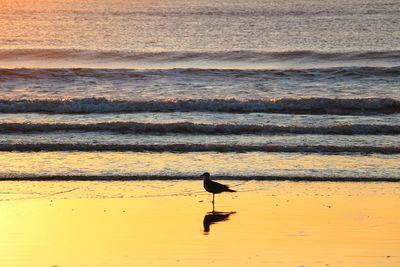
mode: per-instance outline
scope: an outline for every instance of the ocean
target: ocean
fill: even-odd
[[[94,180],[153,179],[196,179],[206,170],[219,179],[354,181],[400,181],[400,2],[391,0],[286,0],[215,1],[207,0],[136,0],[62,0],[1,0],[0,6],[0,179],[88,179]]]

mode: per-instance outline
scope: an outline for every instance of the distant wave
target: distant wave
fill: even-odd
[[[105,63],[109,62],[116,63],[160,63],[183,62],[224,62],[247,63],[294,62],[308,63],[317,62],[321,63],[326,62],[341,62],[351,66],[353,63],[362,62],[373,63],[381,65],[397,66],[400,61],[400,50],[390,51],[366,51],[332,52],[310,51],[301,50],[297,51],[270,52],[266,51],[231,51],[209,52],[174,51],[152,52],[128,51],[106,51],[86,50],[64,49],[2,49],[0,52],[0,62],[25,61],[34,61],[38,60],[53,61],[74,61],[90,63],[97,62]]]
[[[166,100],[134,101],[114,100],[102,98],[85,98],[83,99],[47,100],[10,100],[4,99],[0,100],[0,113],[43,113],[66,114],[112,113],[162,112],[214,112],[237,113],[250,113],[254,112],[265,113],[300,114],[323,114],[346,115],[366,115],[381,114],[400,113],[400,100],[389,98],[358,98],[344,99],[322,98],[288,98],[265,100],[210,99]]]
[[[123,175],[54,175],[42,176],[7,175],[0,177],[0,181],[130,181],[153,180],[167,181],[178,180],[200,180],[201,178],[197,175],[177,175],[173,176],[169,175],[129,175],[131,176]],[[217,180],[248,181],[291,181],[298,182],[302,181],[307,182],[400,182],[400,177],[350,177],[346,176],[342,177],[334,176],[292,176],[270,175],[261,175],[249,176],[237,175],[233,176],[227,175],[222,176],[214,175],[213,178]]]
[[[184,68],[162,69],[143,70],[127,69],[84,68],[0,68],[0,81],[34,80],[55,79],[64,81],[83,78],[91,78],[100,80],[105,79],[119,80],[152,79],[156,76],[183,76],[194,75],[198,76],[229,77],[239,79],[242,77],[248,77],[264,79],[280,79],[284,78],[309,79],[313,79],[317,80],[346,78],[347,79],[372,78],[387,78],[400,79],[400,66],[388,67],[379,67],[354,66],[350,67],[313,68],[291,69],[234,69]]]
[[[328,135],[396,135],[400,134],[400,125],[380,125],[358,124],[343,124],[323,126],[272,125],[234,124],[198,124],[189,122],[169,123],[151,123],[129,122],[106,122],[102,123],[82,124],[48,123],[0,123],[0,133],[12,133],[21,132],[25,133],[34,132],[43,132],[45,133],[59,131],[88,132],[114,132],[124,134],[165,134],[169,133],[184,134],[228,135],[253,134],[265,135],[274,134],[305,134]]]
[[[263,8],[254,8],[249,5],[244,9],[232,9],[227,7],[221,8],[217,8],[214,6],[206,6],[188,10],[179,10],[175,9],[165,10],[112,10],[107,10],[107,15],[112,16],[124,16],[129,17],[136,16],[167,17],[185,17],[204,16],[206,20],[209,17],[228,17],[232,16],[236,18],[245,17],[260,17],[261,19],[274,17],[307,16],[324,16],[335,17],[340,14],[340,16],[361,15],[382,15],[382,10],[378,9],[355,10],[347,8],[341,9],[339,14],[337,9],[298,9],[294,10],[285,8],[281,9],[271,8],[268,5]],[[105,15],[97,10],[87,10],[71,8],[67,10],[63,10],[63,13],[73,16],[82,16]],[[398,14],[396,2],[387,2],[385,3],[381,3],[380,6],[390,5],[394,7],[392,10],[384,9],[384,15],[394,14]],[[19,14],[31,15],[36,14],[50,13],[50,10],[28,10],[18,10]],[[7,11],[0,10],[0,14]]]

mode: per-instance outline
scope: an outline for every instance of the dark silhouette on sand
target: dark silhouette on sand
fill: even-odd
[[[210,174],[207,172],[204,173],[204,174],[199,177],[203,178],[203,183],[204,189],[208,192],[213,194],[213,201],[212,199],[213,207],[213,212],[214,210],[214,200],[215,194],[218,194],[224,192],[236,192],[236,191],[231,189],[226,185],[221,184],[210,179]]]
[[[204,229],[204,233],[209,233],[210,229],[210,225],[218,222],[225,221],[229,220],[229,217],[230,215],[236,213],[234,212],[218,212],[212,211],[214,212],[209,212],[204,216],[203,223]]]

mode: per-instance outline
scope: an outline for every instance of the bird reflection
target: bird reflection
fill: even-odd
[[[205,234],[208,234],[210,230],[210,225],[218,222],[225,221],[229,220],[229,216],[237,212],[232,211],[234,212],[221,212],[211,211],[213,212],[208,212],[204,217],[203,221],[204,231]]]

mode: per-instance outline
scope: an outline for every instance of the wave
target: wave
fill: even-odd
[[[389,98],[351,98],[347,99],[331,98],[288,98],[264,100],[210,99],[163,100],[135,101],[113,100],[104,98],[86,98],[82,99],[72,99],[16,100],[0,99],[0,113],[49,113],[58,114],[121,113],[156,112],[213,112],[236,113],[270,113],[293,114],[316,114],[349,115],[366,115],[383,114],[400,113],[400,100]]]
[[[116,50],[112,51],[82,50],[74,49],[0,49],[0,62],[44,61],[48,63],[53,61],[64,62],[69,62],[73,61],[77,62],[96,63],[129,63],[133,64],[146,63],[151,65],[155,63],[169,63],[206,62],[255,63],[289,62],[296,63],[326,63],[339,62],[344,63],[349,66],[362,62],[371,66],[377,65],[384,66],[397,66],[400,61],[400,50],[386,51],[360,51],[338,52],[330,52],[299,50],[295,51],[228,51],[206,52],[176,51],[149,52],[143,51],[120,51]],[[140,65],[145,68],[146,65]]]
[[[347,79],[376,78],[389,78],[400,79],[400,65],[393,67],[344,67],[322,68],[298,69],[256,69],[252,70],[246,69],[221,69],[199,68],[186,68],[164,69],[145,70],[123,69],[85,68],[0,68],[0,81],[37,80],[58,80],[67,81],[83,78],[90,78],[100,80],[133,80],[154,79],[154,76],[183,76],[197,75],[196,77],[204,76],[223,77],[229,77],[239,79],[243,77],[247,78],[272,79],[292,78],[299,79],[313,79],[318,80],[331,79],[339,79],[343,78]]]
[[[179,144],[157,145],[107,144],[93,144],[71,143],[47,143],[17,144],[0,144],[0,151],[36,152],[39,151],[82,151],[86,152],[101,151],[128,152],[215,152],[223,153],[228,152],[272,152],[295,153],[330,153],[334,154],[341,153],[358,153],[369,154],[373,153],[380,154],[400,154],[400,147],[386,147],[364,146],[334,146],[326,145],[307,146],[301,145],[297,146],[277,145],[229,145],[207,144]]]
[[[339,16],[362,15],[371,15],[382,14],[382,10],[378,9],[361,9],[355,10],[347,8],[341,8],[340,11],[336,9],[303,9],[299,10],[272,8],[269,6],[255,8],[247,5],[246,8],[233,9],[225,6],[222,8],[213,7],[204,7],[187,10],[172,9],[168,10],[133,10],[129,9],[125,10],[107,10],[107,15],[112,16],[126,16],[130,17],[134,16],[167,17],[190,17],[191,19],[195,16],[202,16],[229,17],[231,16],[236,18],[243,17],[261,17],[261,19],[274,17],[295,16],[327,16],[331,17],[341,15]],[[58,12],[70,15],[73,17],[78,16],[88,16],[99,15],[98,10],[69,9],[67,10],[62,9]],[[398,13],[396,8],[398,4],[394,2],[393,3],[387,2],[389,3],[379,3],[379,7],[393,6],[393,9],[385,8],[384,11],[384,15],[397,15]],[[41,15],[52,12],[48,10],[37,10],[31,9],[29,10],[18,10],[18,14],[23,14],[29,16],[36,14]],[[7,11],[0,10],[0,14],[3,13],[8,14]]]
[[[132,181],[153,180],[162,181],[185,180],[202,180],[198,175],[132,175],[128,176],[124,175],[68,175],[28,176],[7,175],[0,178],[1,181]],[[400,182],[400,177],[353,177],[321,176],[291,176],[269,175],[246,176],[240,175],[231,176],[227,175],[221,176],[217,175],[213,175],[213,179],[220,180],[247,181],[278,181],[309,182]]]
[[[122,134],[170,134],[168,133],[182,134],[228,135],[253,134],[262,135],[285,134],[337,135],[400,135],[400,125],[381,125],[359,124],[344,124],[320,126],[275,125],[233,124],[198,124],[189,122],[167,123],[152,123],[130,122],[105,122],[103,123],[82,124],[50,123],[0,123],[0,133],[16,133],[20,132],[24,133],[41,132],[46,133],[60,131],[85,132],[114,132]]]

